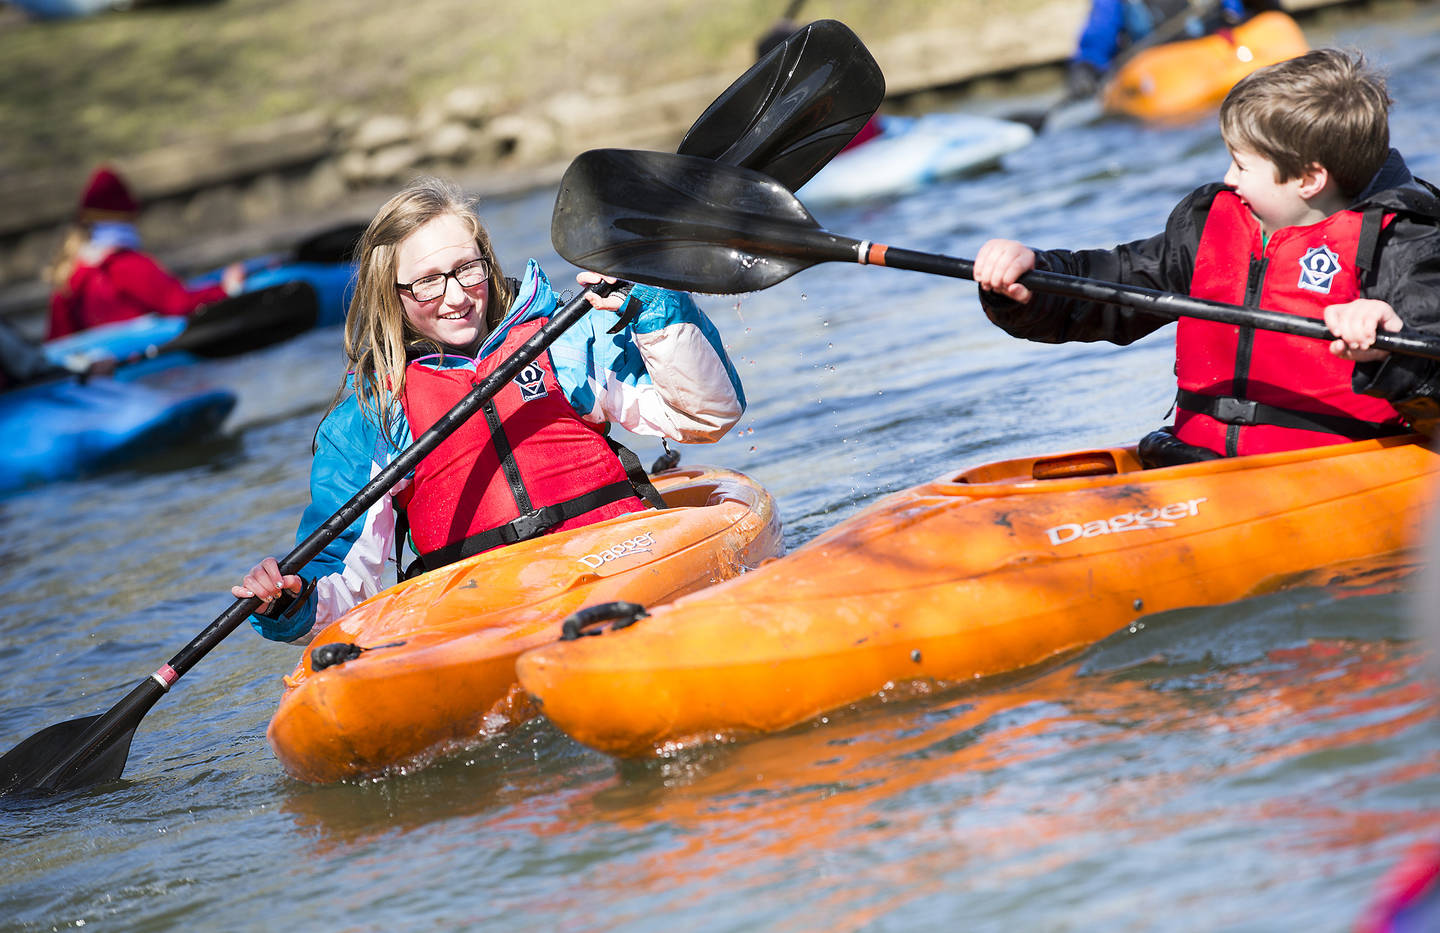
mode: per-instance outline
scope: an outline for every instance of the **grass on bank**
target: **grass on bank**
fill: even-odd
[[[337,116],[392,112],[413,115],[424,101],[461,85],[490,85],[511,108],[540,102],[565,89],[642,87],[719,72],[739,73],[753,58],[755,40],[785,11],[786,0],[411,0],[192,0],[166,3],[70,21],[24,21],[12,8],[0,22],[0,174],[95,162],[202,136],[239,130],[310,111]],[[973,0],[814,0],[802,4],[800,19],[835,18],[846,22],[869,44],[892,36],[1004,14],[1015,5]]]

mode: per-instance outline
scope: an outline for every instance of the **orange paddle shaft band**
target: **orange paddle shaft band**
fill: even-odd
[[[863,241],[858,245],[859,264],[885,265],[885,259],[888,246],[884,244],[874,243],[867,241]]]

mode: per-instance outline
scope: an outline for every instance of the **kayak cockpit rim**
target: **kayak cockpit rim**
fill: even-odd
[[[930,484],[935,494],[974,497],[990,497],[1134,483],[1142,475],[1147,482],[1186,477],[1195,474],[1252,470],[1274,465],[1344,456],[1411,444],[1435,450],[1431,439],[1423,435],[1414,434],[1272,453],[1227,458],[1149,469],[1143,466],[1134,446],[1085,450],[1061,454],[1025,457],[982,464],[937,478]]]

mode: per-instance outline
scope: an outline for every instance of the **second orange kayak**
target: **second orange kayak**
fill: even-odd
[[[1221,603],[1285,587],[1307,570],[1399,551],[1417,541],[1425,512],[1440,493],[1440,455],[1409,437],[1144,470],[1130,447],[997,462],[952,474],[883,499],[792,553],[737,579],[673,602],[624,630],[532,649],[517,661],[519,680],[553,722],[579,741],[615,756],[642,756],[716,738],[784,729],[885,690],[960,682],[1012,672],[1084,649],[1147,613]]]
[[[1153,121],[1188,119],[1218,105],[1234,84],[1256,69],[1306,53],[1310,47],[1297,23],[1283,11],[1264,11],[1238,26],[1197,38],[1156,45],[1139,52],[1124,64],[1103,89],[1103,105],[1108,111]]]

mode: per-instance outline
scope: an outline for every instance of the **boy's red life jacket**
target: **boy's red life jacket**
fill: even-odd
[[[428,570],[486,550],[555,531],[586,525],[645,508],[619,459],[600,430],[581,419],[561,392],[547,352],[542,354],[470,418],[416,466],[413,483],[395,499],[405,512],[415,549]],[[478,363],[477,369],[436,370],[414,361],[408,366],[401,402],[413,435],[417,438],[508,357],[545,322],[541,319],[512,326],[501,346]]]
[[[1406,432],[1400,415],[1388,401],[1351,391],[1352,362],[1333,357],[1324,341],[1191,318],[1180,319],[1176,339],[1177,404],[1175,434],[1180,440],[1229,456],[1307,448]],[[1394,216],[1341,211],[1314,225],[1282,228],[1263,244],[1260,225],[1234,192],[1225,189],[1213,201],[1197,251],[1191,289],[1194,297],[1323,319],[1324,307],[1360,298],[1364,275],[1373,262],[1375,237]]]

